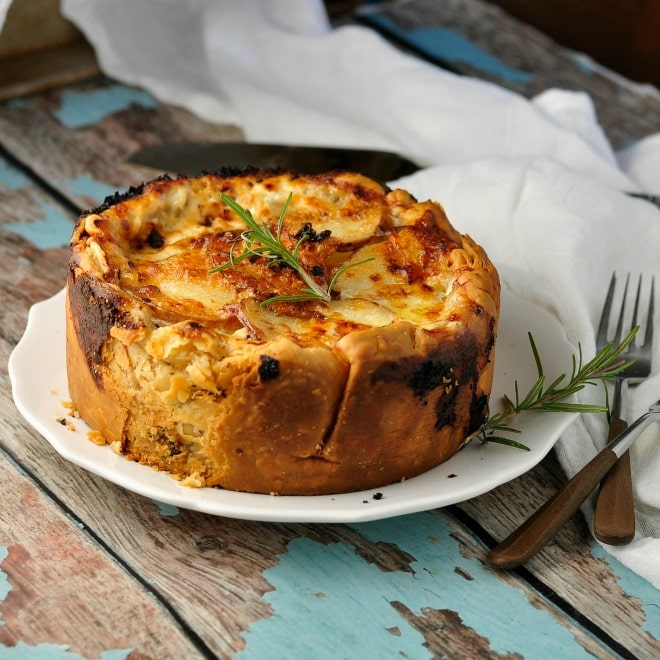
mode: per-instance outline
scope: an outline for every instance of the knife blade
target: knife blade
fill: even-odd
[[[126,162],[181,175],[196,176],[204,172],[214,172],[226,168],[244,169],[250,167],[267,170],[287,170],[305,174],[315,174],[337,170],[355,171],[384,182],[391,181],[418,171],[422,166],[403,156],[389,151],[318,146],[284,145],[265,143],[217,142],[192,142],[166,143],[143,147],[129,156]],[[626,195],[642,199],[660,207],[660,195],[626,192]]]
[[[625,194],[629,195],[628,196],[644,200],[651,203],[660,208],[660,195],[656,194],[630,192]]]
[[[163,171],[190,176],[195,176],[205,172],[214,172],[224,168],[243,169],[249,167],[270,170],[289,170],[304,174],[315,174],[336,170],[345,170],[363,173],[372,178],[387,182],[415,172],[421,167],[407,158],[392,152],[365,149],[230,142],[184,142],[153,145],[141,148],[128,158],[128,162]]]

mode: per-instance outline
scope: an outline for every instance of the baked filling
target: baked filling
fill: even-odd
[[[85,422],[126,457],[170,473],[188,485],[213,486],[248,492],[313,495],[369,489],[418,475],[452,456],[484,419],[491,387],[500,292],[498,274],[481,247],[452,227],[438,202],[419,202],[403,190],[392,190],[357,173],[337,172],[313,176],[255,171],[213,173],[195,178],[159,179],[108,200],[99,208],[82,214],[73,234],[67,286],[67,366],[71,398]],[[257,224],[268,227],[329,299],[296,300],[308,287],[295,269],[257,253],[237,260],[249,244],[246,223],[223,195],[249,211]]]

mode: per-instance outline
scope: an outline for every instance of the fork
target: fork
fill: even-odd
[[[593,527],[595,536],[604,543],[612,545],[624,545],[633,540],[635,533],[635,515],[629,452],[625,452],[601,483],[596,502]],[[654,279],[652,279],[650,297],[643,345],[633,341],[621,358],[635,361],[620,373],[615,380],[609,426],[608,443],[627,428],[626,416],[628,385],[638,383],[649,376],[651,372],[654,306]],[[608,345],[608,329],[613,318],[613,300],[616,287],[616,275],[612,274],[601,316],[596,338],[597,350],[600,351]],[[620,310],[616,322],[614,343],[619,344],[628,333],[624,331],[624,317],[628,293],[630,276],[628,275],[625,282]],[[635,298],[630,328],[636,327],[637,323],[643,279],[640,274]]]
[[[646,414],[643,423],[641,418],[627,430],[627,424],[617,417],[624,430],[618,433],[610,430],[611,435],[617,434],[613,440],[565,484],[529,518],[487,554],[487,562],[496,568],[513,568],[524,563],[551,541],[562,526],[576,513],[580,506],[602,481],[622,457],[634,439],[639,436],[643,426],[649,422]],[[624,388],[627,379],[645,377],[638,375],[650,372],[654,306],[654,279],[651,283],[651,295],[643,346],[627,349],[623,357],[627,359],[634,358],[641,362],[643,371],[636,372],[625,370],[621,384]],[[640,279],[632,320],[637,321],[641,283]],[[660,415],[660,400],[653,407],[653,417]],[[611,303],[606,301],[606,319],[609,319]],[[608,293],[607,298],[613,297],[615,277]],[[617,331],[619,335],[623,324],[620,313]],[[608,503],[603,499],[601,507]]]

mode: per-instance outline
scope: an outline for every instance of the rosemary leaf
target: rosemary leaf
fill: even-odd
[[[498,435],[504,432],[520,432],[508,424],[519,414],[525,412],[537,412],[602,413],[609,414],[609,394],[605,386],[605,405],[576,403],[567,400],[587,386],[605,385],[606,381],[613,378],[635,361],[622,359],[621,355],[632,341],[639,330],[639,326],[635,326],[619,345],[608,344],[591,359],[587,363],[583,363],[582,347],[578,344],[578,356],[572,355],[572,369],[570,379],[566,374],[562,374],[549,384],[545,386],[545,373],[538,349],[530,332],[528,336],[537,372],[538,378],[523,398],[520,397],[518,381],[514,381],[514,397],[503,396],[504,411],[493,414],[489,414],[479,429],[466,438],[464,445],[479,437],[482,442],[493,442],[523,449],[528,449],[525,445]]]
[[[530,448],[523,444],[506,437],[493,435],[489,437],[488,441],[493,443],[500,444],[508,446],[526,451],[530,451]]]
[[[221,197],[222,201],[240,217],[248,229],[240,234],[244,243],[243,252],[234,256],[234,244],[230,250],[228,261],[210,269],[208,273],[216,273],[229,268],[234,268],[243,260],[253,257],[263,258],[292,268],[306,285],[298,294],[272,296],[260,303],[264,306],[277,302],[301,302],[317,300],[329,302],[335,282],[347,269],[355,267],[372,260],[371,258],[354,263],[348,264],[337,270],[326,288],[321,286],[304,267],[299,258],[299,250],[302,244],[309,239],[309,234],[303,233],[294,246],[293,250],[289,250],[282,241],[282,231],[284,220],[292,198],[292,193],[290,193],[279,215],[275,235],[266,222],[258,223],[249,210],[244,208],[234,199],[223,193]]]

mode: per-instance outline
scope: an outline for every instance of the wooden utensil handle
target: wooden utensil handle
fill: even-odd
[[[629,451],[626,451],[603,479],[597,498],[594,516],[594,534],[601,542],[613,545],[624,545],[629,543],[633,540],[635,533],[635,516]],[[610,422],[608,442],[612,440],[627,428],[627,422],[614,417]]]
[[[617,461],[617,455],[610,449],[604,448],[571,479],[545,504],[524,523],[501,543],[487,554],[487,561],[492,565],[499,568],[513,568],[524,563],[548,543],[562,526],[571,518],[604,476]]]

